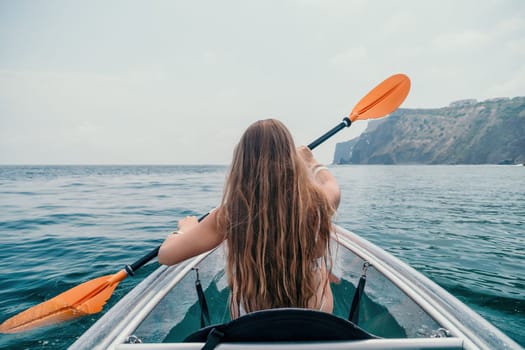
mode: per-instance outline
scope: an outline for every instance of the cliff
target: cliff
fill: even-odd
[[[525,97],[516,97],[512,99],[499,98],[478,102],[474,100],[464,100],[451,103],[448,107],[433,109],[400,109],[385,118],[369,122],[368,128],[359,138],[337,144],[334,156],[334,164],[503,164],[512,164],[525,163]]]

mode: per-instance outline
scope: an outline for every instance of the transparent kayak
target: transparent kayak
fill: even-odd
[[[247,324],[254,321],[253,313],[233,321],[242,338],[226,337],[218,345],[219,349],[392,349],[523,349],[519,345],[471,309],[426,277],[390,254],[359,236],[337,226],[332,239],[333,273],[338,279],[331,285],[334,296],[334,315],[315,312],[303,314],[301,310],[277,310],[278,318],[269,318],[264,312],[261,317],[267,321],[254,324],[258,334],[284,334],[287,338],[273,339],[269,337],[254,341],[242,336]],[[209,329],[231,332],[232,328],[221,328],[217,325],[230,325],[228,302],[229,290],[224,269],[224,249],[219,247],[211,251],[172,267],[161,266],[123,298],[78,339],[69,349],[113,349],[117,350],[166,349],[200,349],[208,345],[206,339],[187,341],[204,326],[208,326],[204,331],[210,340]],[[208,314],[203,317],[203,302],[199,300],[196,285],[197,280],[203,288]],[[298,335],[286,327],[297,321],[296,327],[308,336]],[[361,332],[371,336],[354,338],[351,334],[354,326]],[[355,293],[361,290],[358,282],[365,283],[359,298],[354,301]]]

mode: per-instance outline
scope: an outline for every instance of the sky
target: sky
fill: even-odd
[[[392,74],[403,73],[410,77],[413,86],[403,108],[434,108],[447,106],[452,101],[471,98],[481,100],[497,97],[525,96],[525,0],[385,0],[145,1],[14,1],[0,0],[0,164],[229,164],[235,145],[243,132],[254,120],[276,118],[286,123],[298,145],[307,144],[340,122],[369,90]],[[336,143],[355,137],[367,127],[365,121],[356,123],[317,148],[314,153],[320,162],[331,164]]]

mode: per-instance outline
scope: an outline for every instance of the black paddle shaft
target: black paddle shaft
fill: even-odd
[[[311,143],[307,147],[312,150],[344,128],[350,126],[352,122],[348,117],[345,117],[342,122]],[[151,260],[157,256],[160,248],[160,245],[132,264],[130,265],[126,265],[125,269],[129,275],[133,276],[136,271]],[[208,213],[199,218],[199,222],[205,218],[209,213]]]
[[[341,130],[345,128],[350,126],[352,122],[348,117],[345,117],[342,122],[311,143],[307,146],[310,150],[312,150],[331,137]]]
[[[133,276],[137,270],[143,266],[154,258],[158,256],[158,253],[161,246],[160,245],[154,249],[147,254],[142,257],[132,264],[131,265],[127,265],[126,264],[125,269],[128,274],[128,275]],[[199,222],[203,220],[205,217],[209,215],[209,212],[201,216],[198,220]]]
[[[132,276],[134,275],[136,270],[137,270],[154,258],[157,257],[159,250],[161,246],[159,245],[154,249],[147,254],[142,257],[131,265],[127,265],[126,264],[125,269],[128,274],[128,275]]]

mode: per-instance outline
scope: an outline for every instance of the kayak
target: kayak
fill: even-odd
[[[225,252],[222,246],[174,266],[161,266],[142,281],[105,314],[72,345],[69,349],[213,349],[217,346],[221,349],[320,349],[522,349],[522,347],[482,317],[435,283],[397,258],[358,235],[336,225],[332,236],[333,280],[331,284],[334,297],[334,312],[329,314],[314,310],[290,308],[259,311],[245,315],[235,320],[230,320],[228,303],[229,291],[224,267]]]

